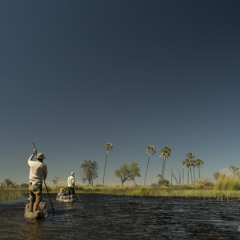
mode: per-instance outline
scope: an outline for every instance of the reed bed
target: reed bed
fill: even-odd
[[[215,185],[211,185],[197,184],[193,185],[171,186],[160,186],[156,185],[152,186],[122,186],[124,187],[116,186],[83,186],[79,184],[76,185],[76,193],[87,193],[110,194],[114,195],[137,196],[153,196],[176,197],[206,197],[210,198],[211,197],[216,198],[222,200],[232,198],[240,198],[240,180],[225,176],[218,179]],[[22,197],[24,193],[28,193],[28,188],[17,188],[15,189],[0,189],[0,201],[7,201],[15,199]],[[67,185],[59,185],[52,187],[48,186],[48,191],[53,194],[57,194],[61,188],[65,189],[66,194],[67,192]],[[43,193],[47,193],[46,189],[47,188],[43,187]]]
[[[236,190],[230,190],[218,189],[214,186],[192,185],[174,186],[170,187],[164,186],[140,186],[136,187],[130,186],[126,186],[122,187],[118,186],[112,187],[114,186],[94,186],[96,187],[76,185],[76,193],[88,193],[111,194],[115,195],[136,196],[153,196],[176,197],[211,197],[219,199],[226,199],[234,197],[240,198],[240,191]],[[67,190],[67,186],[62,185],[50,188],[51,193],[58,193],[62,187]]]
[[[21,198],[22,196],[23,198],[24,193],[25,193],[27,192],[23,189],[15,188],[11,188],[7,189],[0,189],[0,202],[9,201]]]
[[[215,188],[216,190],[225,191],[236,191],[240,190],[240,180],[239,178],[235,178],[227,176],[220,176],[217,180],[216,185],[215,183]]]

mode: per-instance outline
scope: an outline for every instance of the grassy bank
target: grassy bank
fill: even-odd
[[[24,189],[14,188],[5,189],[1,188],[0,191],[0,202],[9,201],[21,198],[26,191]]]
[[[76,188],[76,193],[88,193],[111,194],[115,195],[136,196],[158,196],[177,197],[175,196],[184,197],[214,197],[220,199],[235,197],[240,197],[240,191],[236,190],[221,190],[223,189],[218,190],[216,187],[212,186],[187,185],[170,187],[162,186],[145,186],[133,187],[129,186],[123,187],[98,187],[82,186],[78,185]],[[58,193],[61,187],[67,189],[66,186],[51,187],[51,193]]]
[[[213,197],[219,199],[227,199],[235,197],[240,199],[240,179],[235,179],[227,177],[220,177],[214,185],[210,185],[210,186],[202,184],[191,185],[175,186],[168,187],[155,185],[156,186],[141,186],[135,187],[131,186],[117,187],[98,186],[92,187],[88,186],[76,185],[76,193],[87,193],[110,194],[116,195],[135,196],[153,196],[176,197]],[[28,193],[28,188],[23,189],[18,188],[14,189],[0,189],[0,201],[6,201],[16,199],[22,197],[23,193]],[[67,185],[61,185],[63,186],[48,187],[50,193],[57,194],[60,190],[61,187],[67,190]],[[43,193],[47,192],[44,186],[43,188]]]

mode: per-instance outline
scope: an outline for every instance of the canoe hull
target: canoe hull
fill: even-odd
[[[68,197],[58,197],[57,196],[56,201],[61,202],[74,202],[74,200],[72,199],[68,199]]]
[[[40,202],[39,207],[40,210],[39,210],[35,212],[30,212],[29,209],[29,203],[26,204],[25,208],[24,217],[27,218],[32,218],[30,219],[36,218],[36,219],[48,217],[48,211],[46,207],[46,203],[44,202]]]

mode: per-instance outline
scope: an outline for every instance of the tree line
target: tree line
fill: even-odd
[[[188,185],[189,183],[189,176],[191,176],[191,183],[194,184],[196,180],[195,171],[196,166],[199,170],[199,179],[200,177],[200,167],[204,164],[203,160],[199,158],[195,160],[195,157],[193,153],[188,153],[185,160],[181,162],[182,166],[182,176],[179,171],[179,177],[178,179],[172,169],[171,174],[171,179],[174,178],[177,184],[184,184],[184,167],[187,167],[188,171]],[[137,162],[133,162],[130,164],[124,163],[120,168],[115,170],[115,176],[119,178],[122,186],[126,181],[133,181],[136,187],[137,185],[135,178],[140,176],[140,169]],[[97,169],[98,171],[98,165],[96,161],[86,160],[79,166],[82,170],[82,177],[83,185],[87,181],[90,186],[93,186],[93,180],[98,177]],[[171,155],[172,151],[169,146],[166,146],[161,149],[160,153],[159,158],[162,158],[162,172],[157,176],[159,179],[158,184],[163,184],[168,185],[169,181],[164,178],[165,176],[166,161]],[[145,149],[148,156],[147,161],[146,169],[144,179],[144,185],[146,185],[147,174],[150,160],[151,156],[155,154],[156,152],[155,146],[147,145]],[[104,185],[107,163],[108,158],[110,153],[113,149],[113,143],[107,143],[103,145],[106,148],[106,152],[104,168],[103,179],[102,185]]]
[[[200,172],[200,168],[204,163],[203,159],[197,158],[196,160],[194,154],[190,152],[186,155],[186,159],[181,162],[182,168],[182,174],[179,173],[178,178],[172,169],[171,171],[171,185],[174,178],[177,185],[184,184],[184,168],[187,167],[187,183],[190,183],[189,179],[191,179],[191,183],[194,184],[196,180],[195,169],[198,168],[198,178],[201,179]],[[141,177],[140,173],[140,169],[137,162],[132,162],[131,164],[123,163],[121,167],[115,170],[115,176],[119,178],[122,186],[126,181],[132,181],[137,187],[136,177]],[[93,180],[98,178],[98,165],[96,161],[84,160],[80,167],[82,170],[81,174],[83,183],[88,182],[89,186],[93,186]],[[171,156],[172,151],[169,146],[166,146],[161,149],[160,153],[159,158],[162,158],[162,169],[161,174],[157,175],[159,185],[168,185],[169,181],[165,177],[165,173],[166,163],[167,159]],[[145,147],[146,153],[148,155],[146,169],[144,177],[144,185],[146,185],[147,174],[149,165],[150,159],[156,152],[155,146],[149,145]],[[113,149],[113,144],[108,142],[103,145],[106,149],[106,153],[104,167],[103,180],[102,184],[104,187],[104,183],[107,165],[108,158],[110,153]],[[5,188],[23,187],[27,187],[29,185],[25,183],[18,185],[10,179],[5,179],[0,185],[0,187]],[[233,170],[234,176],[239,175],[240,177],[240,172],[238,167],[232,165],[229,169]],[[59,178],[59,177],[55,175],[52,181],[55,186]]]
[[[21,184],[20,185],[15,183],[15,182],[8,178],[4,179],[0,184],[0,188],[24,188],[28,187],[28,184],[25,183]]]

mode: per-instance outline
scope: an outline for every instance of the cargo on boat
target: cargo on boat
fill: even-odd
[[[56,200],[59,202],[74,202],[74,199],[68,199],[68,196],[57,196]]]

